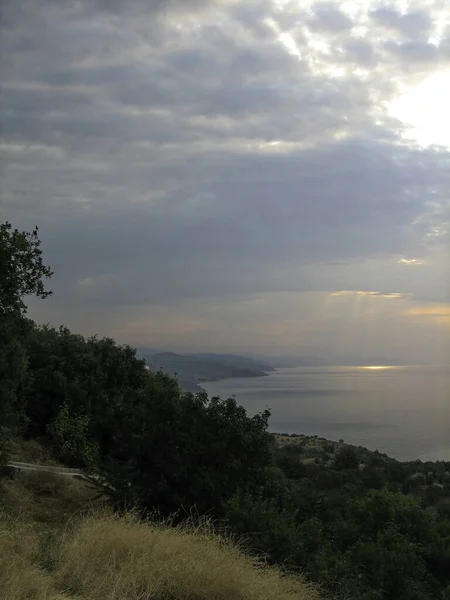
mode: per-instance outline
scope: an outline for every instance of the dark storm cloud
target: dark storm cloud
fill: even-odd
[[[3,84],[0,100],[2,139],[0,147],[3,176],[2,202],[8,217],[27,227],[39,221],[49,260],[55,271],[55,296],[62,303],[76,300],[83,306],[180,305],[189,298],[230,297],[281,291],[304,292],[379,286],[381,290],[394,291],[399,278],[398,258],[419,256],[448,244],[449,153],[435,148],[418,150],[401,141],[402,126],[379,108],[390,101],[403,74],[444,62],[446,41],[438,47],[430,43],[437,3],[429,13],[400,13],[395,7],[351,16],[331,3],[316,3],[309,12],[294,2],[282,9],[273,2],[230,1],[124,2],[3,2],[1,49]],[[412,285],[414,294],[434,295],[442,301],[444,292],[425,276],[417,274]],[[368,260],[391,261],[395,268],[381,272],[364,266]],[[363,36],[353,30],[371,23],[378,36]],[[400,283],[401,292],[409,293],[407,280]]]

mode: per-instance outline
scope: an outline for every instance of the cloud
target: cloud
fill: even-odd
[[[405,314],[414,316],[416,315],[421,316],[425,316],[450,317],[450,304],[430,304],[428,305],[417,305],[413,307],[408,309]]]
[[[92,288],[107,285],[115,280],[115,276],[110,274],[102,274],[104,275],[99,275],[95,277],[86,277],[77,281],[77,285],[82,288]]]
[[[439,51],[435,44],[423,42],[408,41],[400,43],[391,42],[386,44],[386,49],[390,52],[398,57],[402,62],[411,63],[421,62],[426,63],[435,62],[439,56]]]
[[[346,14],[342,12],[332,3],[315,3],[313,10],[313,17],[307,21],[310,28],[314,30],[329,32],[335,32],[346,31],[352,28],[354,22]]]
[[[430,304],[418,304],[409,308],[404,312],[404,316],[410,319],[414,319],[415,321],[428,323],[432,322],[438,326],[450,331],[450,304],[439,304],[434,303]]]
[[[424,264],[423,262],[417,259],[409,259],[403,258],[398,261],[398,262],[403,265],[412,266],[420,266]]]
[[[429,73],[439,72],[450,56],[448,32],[442,24],[449,12],[439,1],[425,0],[405,13],[394,0],[381,8],[366,2],[347,4],[239,0],[151,2],[39,2],[20,0],[2,3],[1,58],[2,62],[1,127],[2,210],[16,224],[27,228],[39,222],[48,260],[55,271],[50,309],[35,308],[38,316],[70,314],[74,327],[90,328],[100,322],[90,315],[104,314],[104,328],[132,340],[139,329],[148,331],[172,314],[187,340],[200,344],[216,326],[213,318],[206,329],[187,308],[195,301],[203,313],[211,303],[255,310],[243,301],[289,293],[313,310],[306,295],[366,289],[385,299],[393,296],[448,302],[450,290],[444,273],[449,246],[450,216],[448,203],[450,146],[423,146],[404,136],[410,127],[388,109],[394,99]],[[265,327],[275,332],[292,330],[291,315],[281,326],[273,313]],[[237,340],[243,328],[226,324]],[[256,343],[260,336],[246,332]]]
[[[408,12],[403,13],[399,10],[385,6],[371,11],[370,15],[375,23],[397,32],[403,36],[410,39],[421,38],[429,34],[433,28],[433,21],[429,14],[424,11]]]
[[[374,297],[386,299],[399,299],[403,300],[408,298],[409,295],[395,292],[381,292],[377,291],[357,290],[343,290],[341,291],[336,291],[331,293],[330,296],[333,297],[346,296],[350,295],[363,296]]]

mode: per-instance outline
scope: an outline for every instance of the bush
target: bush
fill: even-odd
[[[58,456],[62,461],[70,466],[79,466],[84,467],[89,470],[93,470],[98,464],[98,447],[88,438],[89,418],[87,415],[75,415],[71,416],[67,404],[64,404],[57,415],[53,422],[49,425],[48,430],[53,441],[56,452]]]
[[[113,488],[125,491],[122,500],[129,501],[126,491],[130,486],[142,506],[149,509],[157,508],[167,515],[180,510],[188,510],[194,506],[202,514],[211,511],[221,515],[222,505],[240,486],[257,486],[263,481],[265,468],[273,462],[274,439],[267,431],[269,411],[249,417],[244,408],[238,405],[234,399],[208,398],[207,394],[181,394],[174,379],[162,373],[150,374],[147,390],[133,396],[133,408],[124,414],[116,439],[116,450],[111,456],[117,462],[115,471],[106,472],[107,480]]]
[[[359,460],[357,455],[355,451],[351,446],[345,446],[336,453],[335,460],[335,469],[357,469],[359,465]]]
[[[4,466],[8,463],[10,455],[11,448],[8,434],[4,428],[0,427],[0,467]]]

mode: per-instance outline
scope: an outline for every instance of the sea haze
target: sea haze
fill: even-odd
[[[412,366],[406,367],[372,368],[350,367],[303,367],[284,369],[277,369],[264,378],[232,379],[201,384],[210,395],[218,395],[224,398],[232,395],[252,414],[270,407],[272,415],[269,429],[274,432],[299,433],[322,436],[334,440],[343,438],[346,442],[382,452],[400,460],[450,460],[450,366]]]

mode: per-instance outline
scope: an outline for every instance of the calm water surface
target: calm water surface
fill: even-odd
[[[231,379],[201,384],[212,395],[219,395],[224,398],[234,394],[238,403],[243,405],[251,415],[268,407],[272,414],[269,430],[276,432],[315,434],[334,440],[342,438],[347,442],[383,452],[400,460],[450,460],[450,366],[434,367],[419,367],[415,366],[380,369],[353,367],[279,369],[262,378]]]

